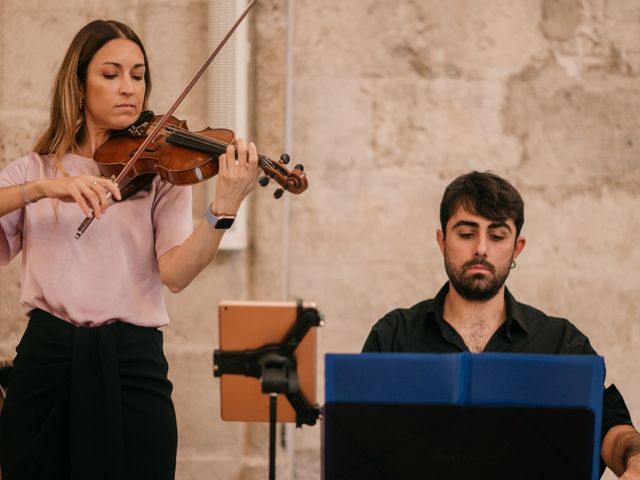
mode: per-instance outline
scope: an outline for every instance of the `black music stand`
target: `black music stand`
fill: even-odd
[[[314,425],[320,414],[319,406],[315,403],[315,332],[312,328],[324,324],[317,308],[288,302],[276,303],[252,302],[222,302],[219,307],[221,349],[215,349],[213,359],[214,377],[231,376],[221,378],[221,407],[223,420],[264,421],[263,399],[268,395],[269,403],[268,415],[269,427],[269,480],[275,480],[275,441],[277,421],[295,421],[297,427],[304,425]],[[284,395],[293,411],[288,416],[286,411],[278,418],[278,395]],[[299,377],[299,365],[304,377]]]

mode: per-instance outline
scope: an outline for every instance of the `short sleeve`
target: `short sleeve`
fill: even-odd
[[[614,384],[612,384],[604,390],[603,404],[602,437],[606,434],[611,427],[618,425],[632,425],[631,417],[623,397]]]
[[[21,208],[0,217],[0,265],[7,265],[20,251],[22,247],[22,237],[24,218],[24,208]],[[18,185],[27,182],[28,162],[30,157],[26,156],[12,162],[4,169],[0,173],[0,188]]]
[[[193,229],[192,212],[192,192],[190,186],[176,186],[164,181],[158,181],[152,215],[155,237],[156,258],[160,257],[170,249],[180,245],[191,235]]]

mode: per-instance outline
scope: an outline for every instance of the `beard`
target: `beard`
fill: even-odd
[[[485,259],[474,259],[464,263],[460,268],[456,268],[449,260],[445,251],[445,269],[451,284],[458,293],[464,298],[471,301],[486,301],[494,297],[500,290],[504,284],[509,274],[511,261],[503,268],[499,270],[492,264]],[[483,273],[478,273],[470,275],[466,274],[466,270],[476,265],[481,265],[489,269],[491,274]]]

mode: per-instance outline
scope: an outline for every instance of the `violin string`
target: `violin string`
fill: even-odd
[[[220,149],[220,154],[224,152],[229,144],[192,132],[180,128],[180,127],[172,125],[165,125],[164,129],[177,136],[200,144],[204,146],[213,146]],[[258,154],[259,163],[271,167],[272,169],[280,171],[281,174],[287,176],[289,172],[286,171],[283,167],[266,156]]]
[[[216,147],[221,151],[215,152],[221,154],[225,152],[227,145],[226,143],[205,137],[193,134],[192,132],[187,132],[181,129],[174,127],[166,129],[176,136],[191,140],[204,146],[211,146]]]
[[[220,148],[224,154],[224,152],[229,144],[192,132],[186,131],[175,126],[171,125],[167,125],[164,129],[179,137],[191,140],[204,146],[214,146]],[[269,157],[259,154],[258,157],[260,162],[280,171],[280,166],[272,161]],[[233,147],[237,150],[237,147]]]
[[[173,134],[178,137],[191,140],[204,146],[212,146],[216,147],[220,149],[220,154],[224,153],[228,144],[223,142],[188,131],[180,128],[180,127],[172,125],[166,125],[165,129]]]

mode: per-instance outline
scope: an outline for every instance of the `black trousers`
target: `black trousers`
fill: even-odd
[[[177,444],[177,433],[175,413],[171,397],[172,385],[167,378],[168,366],[162,350],[162,332],[154,328],[144,328],[119,322],[95,328],[76,327],[41,310],[34,310],[18,347],[5,404],[0,417],[0,462],[3,480],[69,479],[74,480],[146,480],[174,479]]]

